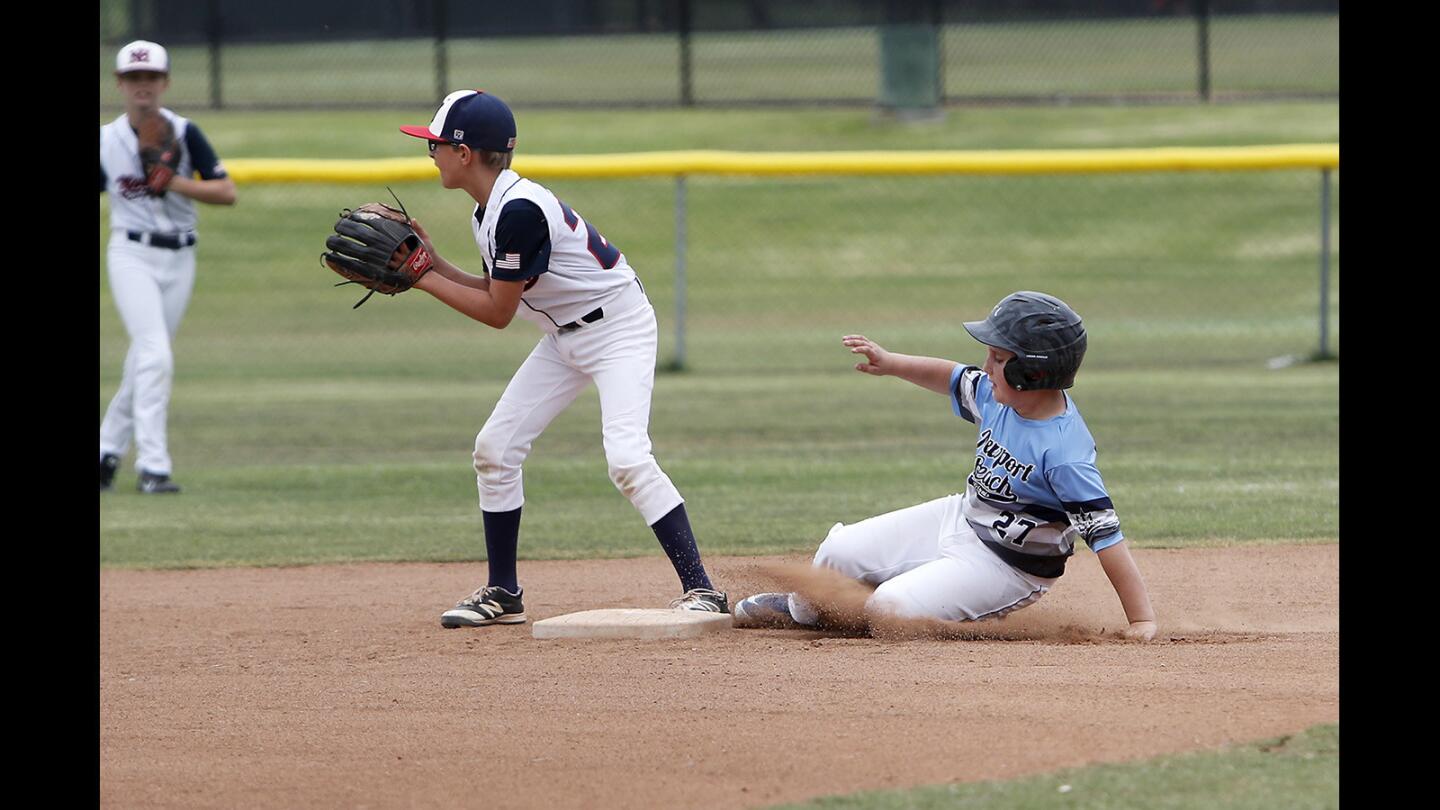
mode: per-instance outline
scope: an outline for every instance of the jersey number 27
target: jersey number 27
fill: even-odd
[[[583,223],[587,232],[587,249],[592,254],[603,269],[611,269],[615,267],[621,257],[621,251],[606,240],[591,224],[584,220],[572,209],[562,201],[557,199],[567,225],[573,231],[577,230],[579,224]]]
[[[1002,519],[993,522],[992,526],[1002,538],[1007,540],[1015,546],[1023,546],[1026,535],[1040,524],[1038,524],[1024,518],[1019,518],[1015,513],[1008,511],[1001,511]],[[1021,528],[1018,535],[1011,537],[1007,531],[1018,521]]]

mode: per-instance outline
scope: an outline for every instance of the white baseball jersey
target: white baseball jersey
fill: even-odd
[[[197,220],[194,201],[176,192],[157,197],[149,192],[139,155],[138,137],[124,113],[100,129],[100,172],[101,190],[109,192],[111,205],[110,216],[112,230],[168,234],[185,233],[194,229]],[[170,120],[181,146],[181,160],[175,175],[187,178],[198,172],[205,180],[226,176],[226,171],[197,127],[183,117],[163,107],[159,112]]]
[[[501,172],[485,205],[476,205],[470,224],[488,276],[500,280],[527,281],[517,314],[552,334],[561,326],[575,322],[619,296],[638,281],[635,273],[619,249],[611,245],[596,229],[544,187],[507,169]]]

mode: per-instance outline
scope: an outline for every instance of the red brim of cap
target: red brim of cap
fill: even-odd
[[[428,126],[421,125],[419,126],[403,126],[399,128],[401,132],[411,136],[428,140],[442,141],[449,142],[447,139],[434,135],[430,130]]]

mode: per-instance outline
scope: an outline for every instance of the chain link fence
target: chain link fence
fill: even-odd
[[[101,0],[99,57],[102,112],[114,109],[113,62],[116,47],[135,38],[150,38],[169,47],[178,81],[166,99],[184,108],[321,108],[365,100],[378,107],[425,106],[457,86],[477,86],[531,106],[837,104],[872,104],[901,108],[970,103],[1130,102],[1248,98],[1338,98],[1339,2],[1311,0],[987,0],[771,0],[537,0],[496,13],[492,5],[458,0],[204,0]]]

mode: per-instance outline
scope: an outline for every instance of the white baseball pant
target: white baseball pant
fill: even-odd
[[[120,386],[110,403],[100,426],[99,454],[125,455],[133,438],[137,450],[136,469],[164,475],[172,474],[172,465],[167,443],[167,418],[174,368],[172,342],[190,299],[195,279],[196,258],[194,246],[173,250],[149,246],[128,240],[123,231],[114,231],[107,246],[107,270],[112,296],[130,339]]]
[[[955,494],[929,502],[870,518],[852,525],[835,524],[815,554],[813,565],[828,568],[877,587],[867,602],[867,609],[899,617],[968,621],[995,618],[1038,601],[1057,580],[1033,576],[1014,568],[987,549],[960,514],[964,496]],[[791,594],[790,607],[792,617],[802,624],[818,624],[818,613],[799,596]]]
[[[652,454],[648,430],[658,338],[656,315],[648,300],[641,296],[637,305],[613,315],[607,308],[604,319],[569,333],[546,334],[516,372],[475,440],[474,462],[481,510],[495,512],[511,511],[524,505],[522,466],[535,440],[592,380],[599,392],[604,450],[612,482],[651,525],[684,501]]]

